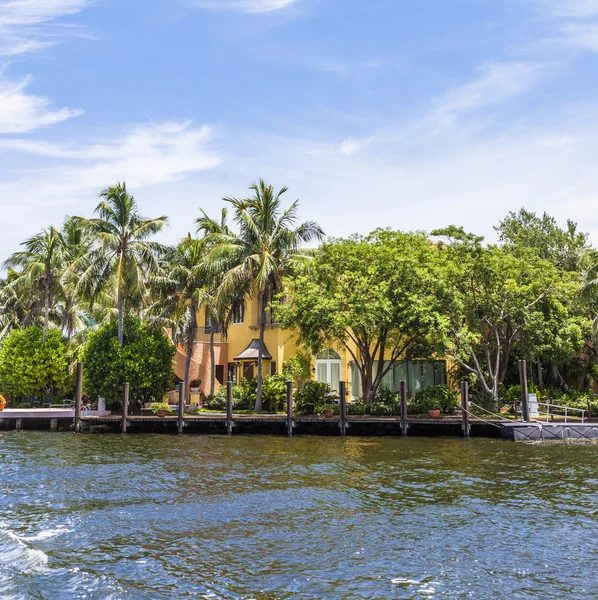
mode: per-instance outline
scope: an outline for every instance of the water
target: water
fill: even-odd
[[[261,436],[217,437],[149,435],[80,435],[25,431],[0,433],[0,599],[224,598],[228,599],[329,598],[514,598],[598,598],[598,549],[598,446],[592,444],[532,445],[494,440],[296,437],[292,439]]]

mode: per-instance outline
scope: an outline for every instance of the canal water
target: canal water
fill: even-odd
[[[598,594],[598,445],[588,444],[528,444],[481,439],[267,437],[255,436],[222,437],[149,435],[92,435],[25,431],[0,433],[0,599],[109,599],[208,598],[212,599],[503,598],[597,598]]]

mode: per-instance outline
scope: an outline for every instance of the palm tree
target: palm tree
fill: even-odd
[[[85,267],[77,286],[77,292],[89,297],[93,302],[103,291],[110,295],[118,313],[118,343],[123,344],[123,321],[125,310],[132,308],[139,308],[147,294],[149,278],[159,272],[159,258],[164,252],[165,246],[147,239],[163,229],[167,222],[166,215],[151,220],[141,216],[133,196],[129,195],[124,182],[108,188],[101,193],[102,200],[95,211],[99,218],[91,219],[76,218],[97,239],[97,244],[84,261]]]
[[[205,245],[199,240],[192,238],[190,234],[174,248],[169,248],[164,258],[164,273],[152,278],[151,285],[155,295],[155,300],[149,309],[148,314],[151,321],[172,330],[174,342],[184,345],[186,352],[184,379],[188,384],[191,361],[198,329],[197,314],[202,304],[207,300],[209,293],[207,286],[208,278],[204,261],[206,253]]]
[[[257,388],[255,410],[262,410],[263,359],[264,339],[268,306],[275,293],[281,290],[283,277],[296,262],[307,258],[307,254],[299,252],[301,245],[314,240],[321,241],[325,235],[319,224],[310,221],[296,226],[298,201],[293,202],[285,211],[281,207],[281,197],[287,190],[286,186],[276,193],[272,187],[262,180],[249,186],[254,195],[246,199],[224,198],[234,208],[234,221],[238,228],[237,232],[210,233],[209,237],[214,241],[210,256],[214,263],[226,266],[219,289],[219,294],[233,295],[240,290],[257,293],[259,305],[259,335]]]
[[[211,324],[210,331],[210,396],[214,396],[215,390],[215,329],[219,326],[222,336],[226,335],[232,316],[232,306],[243,291],[238,288],[227,293],[217,293],[219,283],[228,266],[226,260],[208,260],[204,261],[211,278],[210,290],[205,299],[205,310]],[[201,216],[196,220],[197,232],[202,235],[204,247],[210,249],[215,238],[219,236],[227,236],[231,233],[227,223],[227,216],[228,212],[226,208],[222,208],[220,221],[211,218],[200,208]]]
[[[15,253],[4,262],[4,268],[20,269],[18,277],[10,284],[14,289],[25,285],[26,295],[30,297],[30,309],[36,304],[34,296],[38,295],[43,298],[43,343],[46,342],[50,318],[50,309],[53,297],[57,293],[64,268],[64,251],[65,245],[60,231],[53,227],[49,227],[22,243],[26,250]]]

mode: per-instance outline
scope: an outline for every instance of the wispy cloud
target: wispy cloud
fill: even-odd
[[[359,152],[364,149],[375,140],[373,137],[363,139],[354,139],[350,137],[342,142],[339,148],[340,153],[346,156],[351,156]]]
[[[287,8],[298,0],[195,0],[192,5],[203,8],[226,10],[236,10],[249,13],[261,13],[270,12]]]
[[[543,67],[540,63],[524,62],[494,63],[484,65],[480,70],[480,75],[477,79],[459,86],[448,92],[440,99],[432,115],[436,122],[444,126],[452,125],[460,114],[467,111],[471,111],[503,102],[532,89],[536,84]]]
[[[542,5],[556,17],[573,18],[585,18],[598,15],[598,0],[540,0]]]
[[[28,132],[38,128],[52,125],[73,117],[83,114],[83,110],[64,108],[52,110],[52,102],[46,98],[27,94],[26,89],[30,82],[29,76],[18,81],[6,80],[0,71],[0,134],[14,134]]]
[[[0,139],[0,152],[23,153],[47,159],[58,159],[58,164],[52,166],[52,177],[45,182],[40,181],[35,185],[40,185],[52,196],[57,192],[70,194],[98,189],[115,179],[126,179],[138,187],[163,183],[190,173],[212,168],[220,164],[222,159],[210,146],[212,131],[208,126],[195,127],[189,122],[162,122],[162,123],[132,127],[124,136],[111,140],[102,140],[96,143],[72,146],[25,139]],[[47,174],[42,168],[39,174],[42,180]]]
[[[94,0],[9,0],[0,2],[0,56],[8,57],[38,51],[61,41],[73,33],[72,29],[59,28],[54,22],[59,18],[76,14],[91,4]]]

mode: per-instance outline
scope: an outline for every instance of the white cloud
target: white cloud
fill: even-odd
[[[480,76],[476,80],[455,88],[443,96],[438,103],[432,117],[441,125],[446,126],[453,124],[459,113],[474,110],[503,102],[532,89],[538,81],[542,68],[539,64],[522,61],[523,62],[499,63],[491,63],[482,67]]]
[[[542,2],[549,11],[556,17],[573,18],[586,18],[598,15],[598,0],[543,0]]]
[[[30,81],[29,77],[16,82],[5,79],[0,71],[0,134],[11,134],[27,132],[39,128],[55,124],[75,116],[83,114],[83,110],[64,108],[56,110],[51,110],[51,101],[46,98],[27,94],[26,89]]]
[[[51,23],[60,18],[76,14],[91,4],[94,0],[9,0],[0,2],[0,57],[7,57],[34,52],[60,42],[68,35],[72,35],[73,31],[62,28],[53,27]]]
[[[562,28],[567,44],[573,46],[594,52],[598,52],[598,24],[592,23],[568,23]]]
[[[342,142],[340,146],[339,151],[346,156],[351,156],[364,149],[372,142],[374,141],[374,138],[360,139],[354,139],[350,137]]]
[[[205,8],[227,10],[237,10],[250,13],[261,13],[270,12],[286,8],[295,3],[297,0],[196,0],[193,4],[198,7]]]
[[[57,166],[52,166],[52,177],[46,182],[36,182],[52,195],[66,193],[70,195],[88,190],[98,190],[114,180],[124,179],[138,187],[153,185],[176,179],[192,172],[213,168],[221,162],[222,158],[209,147],[213,131],[207,126],[193,128],[189,122],[164,122],[147,126],[138,126],[131,129],[122,137],[112,140],[104,140],[91,144],[76,146],[68,146],[22,139],[0,140],[0,151],[25,153],[43,158],[60,160]],[[42,169],[41,176],[46,176]]]

